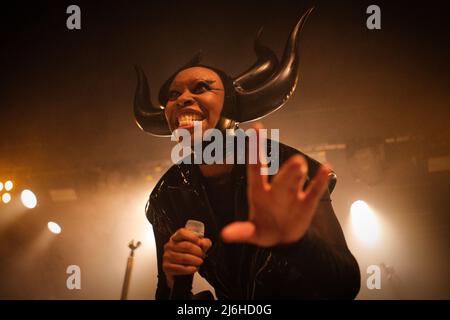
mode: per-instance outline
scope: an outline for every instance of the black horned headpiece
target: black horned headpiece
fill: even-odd
[[[218,124],[219,129],[234,127],[238,123],[251,121],[259,119],[282,107],[287,101],[295,90],[298,78],[299,62],[299,34],[313,8],[309,8],[301,17],[293,28],[287,41],[280,63],[272,50],[260,43],[261,28],[258,33],[254,45],[254,49],[258,60],[248,69],[233,79],[229,77],[223,72],[217,69],[205,66],[216,72],[223,80],[226,94],[222,116]],[[189,67],[200,66],[201,55],[197,55],[165,82],[160,91],[159,98],[160,106],[156,107],[152,104],[146,75],[140,67],[136,66],[136,70],[138,82],[134,100],[134,113],[137,124],[143,130],[155,136],[170,136],[171,133],[164,114],[164,107],[166,100],[165,93],[176,74],[180,71]]]

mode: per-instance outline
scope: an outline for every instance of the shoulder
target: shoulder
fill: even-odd
[[[180,186],[183,182],[183,168],[179,167],[183,165],[172,165],[164,174],[157,183],[150,194],[145,210],[147,218],[154,228],[161,232],[167,233],[171,233],[173,228],[173,222],[168,213],[168,209],[174,203],[170,196],[170,188]]]
[[[292,156],[298,154],[302,155],[306,159],[308,166],[308,180],[311,180],[315,175],[318,169],[320,168],[321,164],[320,162],[309,156],[301,151],[294,148],[288,145],[278,142],[279,148],[279,156],[280,166]],[[337,180],[336,174],[333,171],[330,175],[330,180],[328,190],[330,194],[334,190]],[[273,142],[271,139],[270,143],[273,144]]]
[[[166,189],[170,186],[177,186],[183,183],[183,176],[182,172],[188,170],[183,170],[182,166],[186,166],[183,164],[179,165],[172,165],[163,175],[159,180],[153,189],[153,190],[150,195],[150,198],[160,196],[161,192]]]
[[[278,153],[279,151],[279,158],[280,166],[291,157],[294,155],[298,154],[304,157],[306,160],[308,164],[308,175],[310,178],[314,176],[316,171],[317,171],[321,164],[321,163],[306,154],[301,151],[294,148],[288,145],[278,142],[279,148]],[[273,140],[270,141],[271,145],[275,144]],[[270,150],[274,150],[273,146]]]

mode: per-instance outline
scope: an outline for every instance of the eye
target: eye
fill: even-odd
[[[195,94],[200,94],[211,90],[211,88],[210,84],[204,81],[201,81],[196,84],[192,92]]]
[[[170,91],[169,91],[168,95],[168,99],[170,100],[174,100],[178,98],[180,95],[180,93],[178,91],[172,90]]]

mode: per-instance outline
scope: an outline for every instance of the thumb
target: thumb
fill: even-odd
[[[244,222],[235,222],[228,225],[224,227],[221,233],[222,238],[224,242],[248,242],[254,237],[255,233],[255,225],[251,222],[248,221]]]

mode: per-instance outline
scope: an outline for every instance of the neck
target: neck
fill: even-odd
[[[203,176],[208,177],[217,177],[224,176],[230,174],[233,168],[234,164],[234,151],[225,147],[228,141],[226,137],[228,132],[226,134],[224,128],[222,132],[223,134],[223,149],[224,147],[223,153],[224,157],[223,160],[224,164],[200,164],[199,167],[201,172]],[[203,141],[202,151],[211,141]],[[228,133],[234,136],[234,130]],[[234,121],[230,120],[228,121],[232,121],[234,127]],[[221,118],[221,119],[229,120],[225,118]]]
[[[199,165],[200,170],[203,176],[208,177],[217,177],[226,175],[230,174],[233,168],[233,164],[214,164],[208,165],[203,164]]]

